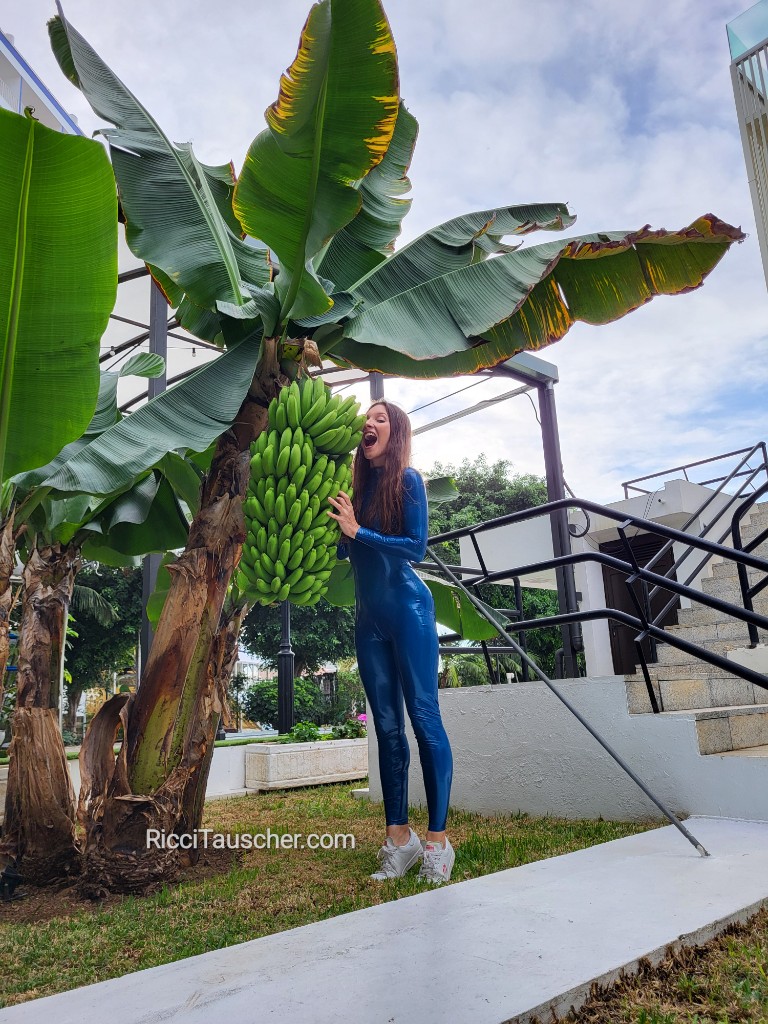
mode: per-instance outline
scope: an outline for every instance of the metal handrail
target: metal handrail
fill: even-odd
[[[588,551],[544,560],[491,573],[480,556],[480,569],[458,566],[450,567],[452,579],[456,573],[471,576],[470,586],[496,582],[545,570],[586,562],[600,562],[626,573],[628,585],[638,579],[655,585],[743,621],[750,627],[768,629],[768,617],[756,613],[753,608],[742,608],[709,595],[638,565],[634,560],[626,561],[599,551]],[[624,535],[628,527],[636,526],[672,540],[682,540],[707,552],[735,562],[739,568],[755,568],[768,573],[768,562],[736,547],[730,548],[639,517],[625,516],[600,504],[573,498],[567,498],[484,522],[439,534],[429,540],[429,546],[469,535],[479,556],[477,535],[497,527],[556,513],[565,508],[577,508],[618,521],[620,533]],[[670,633],[649,618],[648,610],[635,599],[638,614],[636,618],[616,609],[589,610],[514,622],[514,631],[519,632],[599,618],[612,618],[642,630],[635,642],[653,711],[660,711],[640,643],[647,637],[663,641],[730,673],[768,689],[768,677],[686,641]],[[429,547],[434,563],[444,565]],[[433,568],[432,563],[418,563],[423,568]]]
[[[741,536],[741,521],[753,506],[756,498],[768,492],[768,481],[748,500],[742,503],[735,511],[732,518],[731,530],[734,549],[750,551],[759,545],[768,535],[768,529],[759,534],[747,545],[743,544]],[[766,567],[766,574],[762,580],[750,588],[747,567],[737,562],[737,570],[744,608],[749,611],[753,611],[753,597],[768,585],[768,567]],[[748,627],[751,650],[758,646],[759,640],[756,624],[749,623]]]
[[[629,489],[635,490],[640,494],[649,494],[653,492],[641,488],[633,487],[631,485],[647,480],[653,480],[674,473],[682,472],[688,481],[687,470],[697,466],[703,465],[748,453],[747,458],[756,452],[759,447],[763,451],[763,462],[768,468],[768,453],[765,442],[759,442],[750,449],[742,449],[675,467],[629,480],[622,484],[625,498],[629,498]],[[708,481],[700,482],[700,486],[717,482],[722,479],[718,477]]]

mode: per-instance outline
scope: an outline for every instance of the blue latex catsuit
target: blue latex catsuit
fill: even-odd
[[[386,535],[362,525],[353,541],[345,537],[337,550],[340,558],[350,556],[356,582],[356,648],[359,671],[373,715],[378,744],[380,773],[387,825],[405,824],[408,820],[408,776],[410,753],[404,726],[403,699],[418,743],[429,814],[429,831],[441,832],[445,829],[452,778],[452,756],[449,741],[442,723],[438,701],[438,645],[433,597],[409,563],[424,558],[427,538],[427,502],[424,481],[416,471],[408,467],[403,475],[403,536]],[[370,482],[362,503],[362,518],[376,488],[381,471],[372,467]]]

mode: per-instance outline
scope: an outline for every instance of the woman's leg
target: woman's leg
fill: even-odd
[[[388,833],[397,838],[398,830],[389,826],[403,826],[401,836],[407,839],[408,806],[407,795],[410,752],[405,732],[403,698],[391,643],[380,635],[374,626],[358,622],[356,629],[356,650],[360,675],[373,716],[378,745],[379,767]]]
[[[438,642],[434,619],[425,613],[425,609],[412,609],[415,613],[403,618],[401,630],[394,648],[396,663],[410,720],[418,743],[429,814],[428,839],[443,840],[449,804],[453,770],[453,760],[449,741],[442,722],[438,700]]]

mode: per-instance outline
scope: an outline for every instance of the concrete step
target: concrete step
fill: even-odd
[[[768,758],[768,743],[756,746],[727,751],[722,751],[719,756],[726,756],[730,757],[735,756],[740,757],[763,758]],[[716,755],[706,755],[709,756],[718,756]]]
[[[768,701],[768,691],[737,676],[730,675],[708,676],[687,672],[684,667],[667,669],[663,673],[652,668],[651,679],[659,706],[665,711],[673,712],[750,705],[762,705]],[[642,674],[626,677],[627,701],[630,714],[646,714],[652,711],[646,684]],[[679,676],[668,677],[671,672],[680,672]]]
[[[749,704],[742,706],[712,707],[682,711],[666,711],[661,713],[670,718],[684,716],[695,721],[700,753],[707,755],[733,751],[768,745],[768,704]]]
[[[735,561],[725,560],[717,562],[713,561],[711,567],[712,571],[710,579],[738,579],[738,565]],[[751,586],[763,579],[768,571],[768,565],[765,571],[748,567],[747,572],[749,582]]]

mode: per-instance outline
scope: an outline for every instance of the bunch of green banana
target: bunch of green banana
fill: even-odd
[[[351,450],[360,443],[363,420],[354,396],[342,402],[332,397],[322,380],[305,378],[281,390],[280,395],[269,404],[269,425],[252,446],[251,475],[244,508],[247,532],[236,579],[239,589],[257,602],[268,604],[287,599],[297,605],[315,605],[326,591],[327,583],[336,561],[336,546],[340,536],[338,524],[327,514],[331,507],[327,499],[342,490],[352,496]]]

